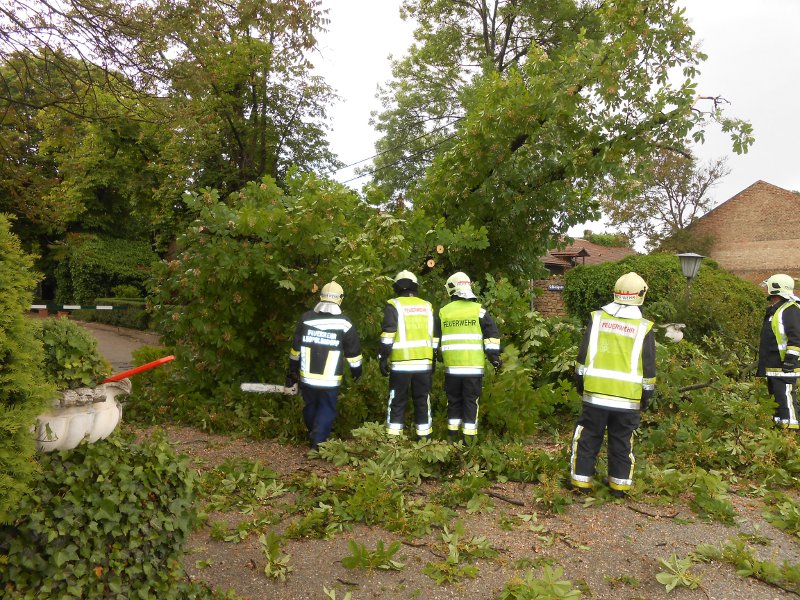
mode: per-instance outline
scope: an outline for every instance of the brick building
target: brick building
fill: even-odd
[[[763,181],[759,180],[699,218],[688,228],[688,232],[700,239],[705,239],[709,245],[707,250],[708,256],[718,262],[721,267],[742,278],[757,284],[775,273],[786,273],[796,278],[800,277],[800,195]]]
[[[590,265],[617,261],[636,253],[633,249],[626,247],[614,247],[604,246],[590,242],[586,239],[575,239],[573,243],[564,248],[551,251],[541,258],[543,265],[551,274],[551,278],[531,282],[531,288],[542,290],[532,299],[532,307],[545,316],[563,316],[567,314],[562,295],[564,284],[564,273],[573,267],[582,264]],[[588,230],[583,234],[588,238],[592,232]]]

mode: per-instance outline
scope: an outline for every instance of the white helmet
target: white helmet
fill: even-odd
[[[643,278],[634,272],[630,272],[619,277],[614,286],[614,300],[617,304],[639,306],[643,304],[645,296],[649,288]]]
[[[337,282],[333,281],[324,285],[321,291],[320,297],[320,301],[327,302],[331,302],[340,305],[343,299],[343,289]]]
[[[463,272],[457,272],[448,278],[445,286],[449,296],[456,296],[465,299],[474,299],[476,297],[472,290],[470,278]]]
[[[412,283],[417,284],[418,282],[417,277],[411,272],[407,270],[403,270],[396,275],[394,279],[394,284],[403,279],[409,279]]]
[[[393,288],[397,294],[408,292],[415,293],[418,289],[418,284],[417,277],[411,272],[407,270],[403,270],[394,277]]]
[[[776,295],[790,300],[794,295],[794,288],[795,284],[794,280],[791,276],[784,274],[776,274],[763,281],[761,285],[767,289],[767,293],[771,296]]]

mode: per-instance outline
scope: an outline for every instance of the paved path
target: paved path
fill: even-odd
[[[159,338],[157,334],[131,329],[90,322],[73,321],[91,332],[97,340],[100,353],[112,365],[114,374],[132,368],[132,352],[143,345],[159,345]]]

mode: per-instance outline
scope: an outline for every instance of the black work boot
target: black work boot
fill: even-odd
[[[619,499],[623,499],[627,497],[627,492],[623,490],[616,489],[611,486],[607,477],[603,479],[603,483],[609,487],[609,492],[612,497]]]
[[[459,431],[457,430],[448,430],[447,436],[449,442],[456,443],[459,439]]]

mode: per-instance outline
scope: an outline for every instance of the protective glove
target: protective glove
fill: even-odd
[[[640,410],[643,412],[648,411],[650,404],[654,391],[652,390],[647,390],[643,391],[641,400],[640,401]]]
[[[388,377],[390,372],[389,365],[389,361],[388,356],[382,356],[379,361],[379,365],[381,376]]]
[[[797,365],[797,360],[785,360],[782,364],[782,372],[787,373],[793,373]]]
[[[440,349],[435,352],[435,358],[437,362],[443,362],[443,355]]]
[[[498,373],[502,367],[503,363],[499,355],[493,355],[489,357],[489,361],[495,369],[495,372]]]

